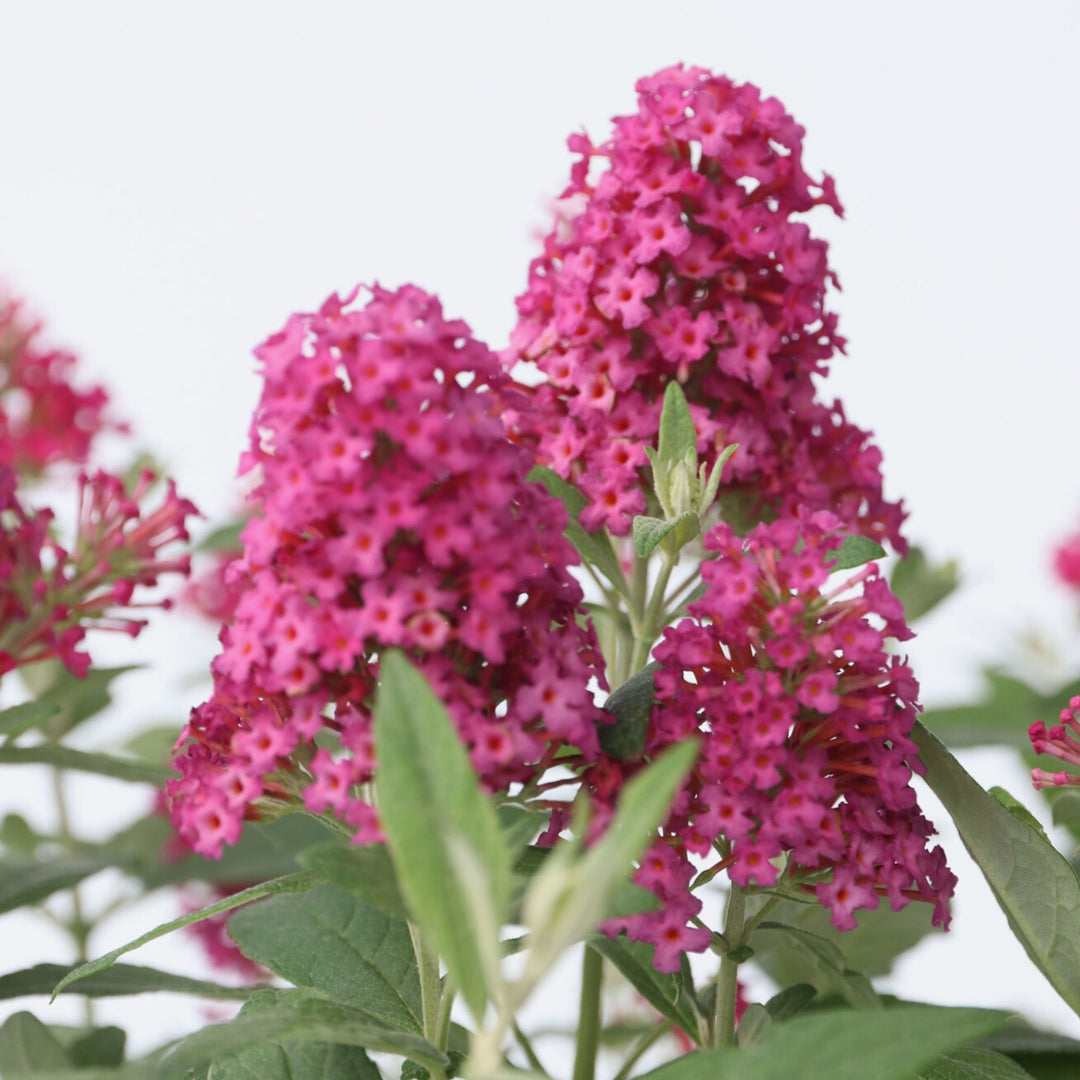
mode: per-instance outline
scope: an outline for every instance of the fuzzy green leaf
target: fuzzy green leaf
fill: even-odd
[[[874,560],[884,558],[887,554],[880,545],[866,537],[858,535],[850,535],[845,537],[842,543],[826,560],[826,565],[831,573],[856,568]]]
[[[11,1015],[0,1028],[0,1077],[10,1077],[20,1074],[34,1075],[52,1070],[65,1069],[73,1065],[71,1058],[52,1032],[33,1014],[23,1011]]]
[[[1010,1058],[993,1050],[980,1047],[960,1047],[945,1052],[919,1071],[914,1080],[1032,1080],[1032,1075]]]
[[[1080,941],[1075,930],[1080,911],[1080,880],[1065,858],[1050,845],[1043,835],[981,788],[943,746],[943,744],[918,722],[912,734],[927,770],[925,778],[954,821],[966,848],[979,866],[1014,933],[1032,960],[1071,1008],[1080,1013]]]
[[[253,1045],[266,1042],[290,1043],[302,1040],[330,1042],[401,1055],[437,1068],[449,1061],[438,1049],[416,1034],[386,1026],[360,1010],[313,996],[308,991],[288,991],[262,991],[261,995],[274,995],[272,1000],[260,1002],[259,1011],[239,1017],[228,1023],[205,1027],[174,1046],[159,1061],[156,1068],[157,1080],[181,1080],[193,1069]]]
[[[288,1041],[271,1038],[216,1058],[211,1066],[208,1080],[380,1080],[381,1074],[362,1047],[312,1040]],[[271,1011],[279,1000],[276,994],[257,993],[238,1015],[247,1018]]]
[[[394,865],[384,845],[374,844],[360,847],[331,842],[313,848],[300,854],[297,859],[301,866],[314,872],[330,884],[347,890],[367,904],[402,922],[408,921],[408,912],[398,887]]]
[[[674,534],[675,549],[679,550],[700,533],[700,521],[696,512],[692,510],[688,510],[669,520],[645,516],[636,516],[632,521],[633,541],[636,553],[642,558],[648,558],[655,550],[670,534]]]
[[[661,1014],[696,1041],[699,1037],[698,1026],[699,1008],[696,1000],[692,976],[685,958],[681,970],[673,974],[657,972],[652,962],[654,947],[645,943],[632,941],[623,934],[613,938],[598,933],[590,939],[589,945],[612,963],[646,1001]]]
[[[572,484],[547,467],[536,466],[528,473],[527,480],[544,484],[550,494],[562,502],[568,514],[568,524],[564,534],[585,562],[601,572],[622,597],[629,599],[627,583],[607,533],[602,531],[594,533],[588,532],[579,522],[580,513],[589,503],[589,499]]]
[[[915,1005],[871,1013],[832,1010],[805,1014],[785,1023],[772,1023],[755,1046],[737,1050],[729,1048],[688,1054],[643,1076],[641,1080],[747,1080],[851,1080],[911,1080],[917,1070],[948,1049],[986,1035],[1006,1021],[1005,1013],[984,1010]]]
[[[390,651],[380,658],[380,684],[375,703],[374,736],[379,767],[376,783],[380,816],[406,905],[443,959],[475,1017],[482,1017],[489,993],[490,966],[498,957],[498,933],[510,899],[511,859],[493,807],[481,790],[468,755],[447,712],[419,671],[400,652]]]
[[[229,933],[244,954],[295,985],[314,989],[344,1004],[358,1007],[387,1025],[417,1032],[423,1028],[418,972],[408,926],[358,899],[348,890],[322,884],[303,893],[271,897],[238,911],[229,921]]]
[[[604,711],[615,717],[614,723],[597,725],[599,741],[604,752],[622,762],[639,756],[645,749],[648,723],[655,700],[655,674],[661,665],[656,662],[651,662],[610,694],[602,707]]]
[[[163,924],[120,947],[94,960],[78,966],[62,978],[52,992],[53,998],[75,982],[109,968],[120,956],[172,931],[265,897],[279,894],[304,891],[320,883],[318,877],[310,872],[303,872],[283,877],[240,891],[204,908]]]
[[[678,382],[672,380],[666,385],[663,406],[660,419],[657,449],[657,463],[661,470],[668,471],[678,463],[686,460],[689,455],[693,455],[696,469],[696,452],[697,434],[684,392]]]

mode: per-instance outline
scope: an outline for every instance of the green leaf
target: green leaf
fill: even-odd
[[[215,1059],[209,1073],[209,1080],[382,1080],[379,1071],[361,1047],[329,1042],[303,1041],[286,1041],[271,1038]],[[277,995],[258,993],[240,1012],[240,1017],[258,1016],[277,1005]]]
[[[981,1047],[995,1050],[1011,1058],[1038,1080],[1076,1080],[1080,1075],[1080,1042],[1059,1034],[1037,1030],[1022,1020],[1014,1019],[1002,1029],[979,1042]]]
[[[1008,1057],[993,1050],[979,1047],[960,1047],[946,1052],[935,1059],[917,1073],[915,1080],[1032,1080],[1031,1074]]]
[[[11,1015],[0,1028],[0,1076],[8,1077],[18,1073],[35,1074],[39,1072],[70,1067],[73,1061],[53,1033],[31,1013],[23,1011]]]
[[[112,864],[112,859],[102,857],[63,856],[49,861],[28,860],[8,861],[0,862],[0,913],[35,904],[58,891],[69,888]]]
[[[988,793],[1010,813],[1022,823],[1039,834],[1046,843],[1050,842],[1041,823],[1029,809],[1002,787],[995,786],[988,789]]]
[[[842,959],[843,968],[871,977],[889,974],[897,958],[928,935],[940,933],[931,923],[932,912],[928,904],[911,903],[896,913],[884,902],[875,910],[862,909],[855,913],[857,927],[848,931],[839,931],[831,924],[829,912],[820,905],[783,901],[770,910],[772,920],[805,930],[833,943]],[[758,962],[780,986],[803,982],[813,984],[823,994],[840,990],[818,957],[808,954],[805,947],[793,944],[789,938],[771,934],[758,950]]]
[[[625,761],[639,756],[645,751],[648,723],[655,700],[655,673],[662,666],[656,662],[650,662],[609,695],[602,708],[616,718],[614,723],[597,725],[598,738],[603,751],[618,760]]]
[[[92,961],[78,966],[62,979],[53,990],[53,999],[68,986],[91,975],[109,968],[120,956],[172,931],[224,912],[267,896],[304,891],[320,883],[317,876],[307,871],[272,880],[235,893],[218,902],[161,925],[120,947]]]
[[[139,664],[113,668],[91,667],[83,678],[78,678],[57,661],[49,660],[20,669],[23,679],[39,702],[58,706],[56,713],[40,725],[45,736],[52,740],[60,739],[84,721],[104,710],[111,702],[111,684],[119,675],[138,669]]]
[[[509,904],[511,871],[510,858],[493,806],[482,792],[467,753],[446,710],[418,670],[400,653],[392,650],[380,657],[380,682],[374,709],[374,737],[379,766],[376,783],[381,822],[397,872],[400,889],[412,914],[446,964],[475,1018],[482,1018],[498,962],[498,933]]]
[[[320,845],[300,854],[298,860],[301,866],[314,872],[328,883],[347,890],[367,904],[402,922],[408,920],[408,912],[398,886],[394,866],[386,847],[381,844],[358,846],[332,842]]]
[[[32,859],[37,849],[46,838],[36,833],[22,815],[9,812],[0,823],[0,844],[10,853],[28,860]]]
[[[982,789],[927,729],[918,722],[912,734],[927,770],[926,781],[949,812],[968,851],[979,866],[1015,934],[1031,958],[1070,1007],[1080,1014],[1080,939],[1075,931],[1080,911],[1080,881],[1068,862],[1036,831]]]
[[[307,991],[261,991],[260,995],[272,995],[274,1000],[262,1002],[258,1013],[238,1017],[229,1023],[208,1026],[181,1041],[164,1055],[157,1067],[158,1080],[181,1080],[190,1070],[252,1045],[269,1040],[282,1043],[309,1040],[329,1042],[406,1056],[430,1067],[438,1068],[448,1063],[448,1058],[434,1046],[416,1034],[385,1026],[360,1010],[313,996]]]
[[[739,1022],[737,1033],[737,1045],[743,1049],[748,1048],[759,1042],[765,1031],[772,1024],[772,1019],[769,1013],[762,1004],[755,1002],[747,1006]]]
[[[673,798],[698,754],[697,740],[689,740],[666,750],[623,787],[615,813],[601,838],[582,854],[579,840],[557,846],[537,874],[523,898],[522,920],[531,935],[525,981],[538,979],[570,945],[592,933],[609,913],[612,899],[629,877],[634,863],[656,837],[657,826],[667,818]]]
[[[856,568],[874,560],[884,558],[887,554],[880,545],[866,537],[858,535],[850,535],[845,537],[841,544],[826,561],[826,565],[830,572],[834,572]]]
[[[46,720],[60,711],[60,706],[52,702],[34,701],[7,708],[0,712],[0,735],[4,735],[10,738],[18,735],[44,720]]]
[[[237,912],[229,921],[229,934],[245,955],[297,986],[315,989],[339,1002],[357,1007],[389,1026],[421,1032],[422,1020],[419,980],[413,946],[407,925],[356,898],[350,891],[330,885],[320,885],[303,893],[268,898]]]
[[[788,1022],[770,1024],[758,1044],[748,1049],[726,1049],[691,1053],[644,1075],[641,1080],[743,1080],[842,1080],[910,1080],[918,1069],[952,1046],[978,1039],[1006,1021],[1006,1013],[975,1009],[954,1009],[917,1005],[871,1013],[831,1010],[802,1015]]]
[[[834,990],[839,993],[854,1007],[861,1010],[880,1010],[883,1005],[865,975],[849,967],[844,954],[834,941],[802,927],[773,921],[763,921],[758,927],[754,937],[755,959],[763,962],[769,948],[769,937],[775,934],[781,935],[787,945],[811,963],[807,970],[812,974],[808,980],[822,993]],[[812,976],[816,971],[825,976],[824,980]]]
[[[298,857],[302,852],[339,836],[319,818],[299,811],[269,823],[247,822],[237,845],[225,847],[220,860],[211,860],[198,855],[191,855],[171,863],[160,861],[148,868],[133,868],[133,872],[139,873],[147,888],[151,889],[192,880],[215,882],[263,881],[295,872],[299,866]],[[168,822],[164,822],[166,836],[169,831]]]
[[[634,518],[632,524],[634,548],[639,557],[647,559],[670,534],[674,533],[675,549],[679,550],[700,533],[701,529],[700,521],[696,512],[692,510],[688,510],[669,520],[663,520],[658,518],[639,515]]]
[[[92,1029],[74,1040],[68,1050],[72,1063],[79,1068],[106,1067],[118,1066],[123,1063],[126,1041],[126,1034],[124,1030],[114,1025]]]
[[[666,385],[659,427],[657,450],[657,466],[666,473],[675,465],[686,460],[689,455],[693,455],[696,470],[696,454],[697,434],[684,392],[678,382],[672,380]]]
[[[766,1003],[765,1007],[773,1020],[779,1022],[789,1020],[804,1010],[817,997],[817,992],[813,986],[805,983],[800,983],[789,986],[778,993]]]
[[[139,966],[119,964],[82,980],[68,992],[94,997],[120,996],[156,991],[183,993],[224,1000],[244,1000],[251,995],[251,988],[226,986]],[[0,1000],[30,995],[51,995],[54,986],[73,969],[71,965],[39,964],[33,967],[0,975]]]
[[[1053,800],[1051,806],[1053,823],[1075,829],[1080,826],[1080,791],[1075,788],[1064,788]]]
[[[146,783],[158,787],[177,774],[170,769],[135,760],[116,757],[100,753],[89,753],[54,744],[43,744],[29,747],[0,746],[0,764],[45,764],[59,768],[92,773],[132,782]]]
[[[580,513],[589,503],[589,499],[573,485],[545,466],[536,466],[528,473],[527,480],[543,484],[550,494],[562,502],[568,514],[568,524],[564,534],[585,562],[601,572],[624,599],[629,599],[629,592],[625,577],[620,567],[609,537],[606,532],[589,533],[579,522]]]
[[[694,1040],[699,1040],[699,1010],[688,963],[684,962],[679,972],[672,974],[658,972],[653,965],[654,946],[645,943],[632,941],[622,934],[615,938],[598,934],[589,939],[590,946],[611,962],[649,1004]]]
[[[924,550],[919,547],[912,547],[904,558],[895,565],[890,578],[890,589],[900,600],[904,608],[906,620],[911,623],[929,612],[950,595],[959,585],[958,565],[954,560],[931,565]]]
[[[211,552],[237,550],[242,548],[240,533],[248,522],[244,520],[223,525],[215,529],[196,545],[194,550],[200,552]]]

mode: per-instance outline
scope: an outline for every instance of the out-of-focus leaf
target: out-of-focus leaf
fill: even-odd
[[[917,723],[912,734],[926,768],[926,780],[954,821],[966,848],[979,866],[1009,922],[1011,929],[1035,964],[1070,1007],[1080,1014],[1080,939],[1075,930],[1080,913],[1080,881],[1069,863],[1047,841],[1044,835],[983,790],[930,732]]]
[[[131,782],[144,783],[159,787],[176,775],[172,770],[132,759],[121,758],[101,753],[90,753],[55,744],[42,744],[28,747],[14,746],[0,746],[0,764],[44,764],[63,769],[86,772]]]
[[[66,991],[90,997],[122,996],[157,991],[190,994],[222,1000],[245,1000],[252,992],[250,988],[225,986],[140,966],[117,964],[112,967],[85,978]],[[38,964],[33,967],[0,975],[0,1000],[30,995],[51,995],[54,988],[74,967],[57,964]]]
[[[356,897],[400,922],[408,919],[408,912],[397,885],[396,875],[392,861],[384,845],[378,844],[360,847],[332,842],[320,845],[300,854],[298,860],[301,865],[317,874],[328,883],[349,891]]]
[[[49,740],[61,739],[79,724],[102,711],[111,703],[111,683],[125,672],[138,670],[139,664],[112,668],[91,667],[84,678],[78,678],[57,661],[50,660],[20,668],[20,673],[38,702],[57,705],[57,713],[38,725]]]
[[[903,604],[906,619],[910,624],[935,608],[959,586],[958,566],[954,559],[931,565],[923,548],[915,546],[910,548],[907,555],[894,566],[890,579],[890,588]]]
[[[60,711],[60,706],[52,702],[34,701],[14,706],[0,711],[0,734],[10,738],[19,735],[33,726],[47,720]]]
[[[234,549],[240,549],[242,545],[240,534],[247,522],[245,521],[227,523],[217,528],[197,544],[194,550],[200,552],[228,551]]]
[[[958,1047],[944,1053],[925,1066],[917,1074],[914,1080],[1033,1080],[1030,1074],[1011,1059],[995,1051],[980,1047]]]
[[[67,1049],[73,1064],[78,1068],[109,1067],[119,1066],[123,1061],[126,1043],[126,1032],[117,1026],[107,1026],[93,1029],[75,1038]]]
[[[36,904],[58,891],[69,888],[112,864],[109,858],[79,857],[63,857],[48,861],[30,860],[6,860],[0,863],[0,912],[10,911],[20,907]]]
[[[73,1063],[70,1057],[52,1032],[35,1015],[24,1011],[11,1015],[0,1028],[0,1076],[7,1077],[20,1073],[31,1074],[70,1067]]]

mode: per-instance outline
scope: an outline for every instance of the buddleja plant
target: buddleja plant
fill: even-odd
[[[932,1007],[883,998],[847,954],[866,956],[875,975],[932,926],[946,929],[955,879],[912,788],[913,773],[927,775],[1036,965],[1079,1011],[1078,878],[1015,799],[984,793],[919,721],[918,683],[895,647],[912,636],[905,613],[936,584],[917,552],[892,589],[877,564],[886,544],[905,556],[902,507],[883,498],[879,451],[818,386],[842,341],[827,305],[827,248],[802,219],[818,206],[841,212],[832,181],[803,170],[800,126],[753,87],[679,65],[638,83],[638,106],[601,146],[574,135],[571,180],[530,274],[509,348],[497,356],[419,287],[357,291],[293,318],[256,350],[265,382],[240,470],[253,476],[252,513],[226,580],[234,592],[208,699],[190,713],[165,791],[179,838],[207,860],[223,859],[249,835],[302,815],[309,827],[291,872],[251,886],[67,973],[55,991],[78,992],[133,947],[178,927],[234,910],[228,930],[243,953],[283,982],[251,993],[237,1018],[95,1075],[178,1077],[492,1077],[553,1075],[521,1021],[523,1007],[567,950],[584,945],[572,1077],[592,1080],[605,1031],[602,973],[618,971],[655,1013],[614,1065],[621,1080],[670,1032],[684,1051],[654,1072],[668,1080],[699,1078],[1025,1077],[1080,1063],[1077,1043],[1041,1036],[994,1011]],[[781,985],[767,1002],[746,1002],[738,971],[753,961]],[[521,363],[542,377],[518,382]]]

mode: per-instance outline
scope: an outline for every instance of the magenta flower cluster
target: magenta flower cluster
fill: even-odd
[[[311,813],[332,812],[355,829],[358,843],[381,839],[377,814],[362,792],[375,771],[370,716],[380,651],[393,646],[407,651],[448,709],[482,781],[492,791],[539,776],[564,744],[575,746],[585,760],[596,759],[598,711],[588,685],[599,669],[594,634],[578,623],[583,592],[567,570],[576,555],[564,537],[565,511],[540,485],[527,480],[532,457],[508,440],[501,416],[516,394],[492,353],[459,321],[445,319],[437,299],[409,285],[394,293],[375,287],[368,303],[355,310],[334,296],[314,315],[297,315],[257,350],[265,381],[242,470],[260,470],[259,513],[243,530],[244,555],[234,569],[245,586],[214,666],[214,695],[192,714],[177,763],[183,778],[169,785],[174,824],[195,850],[213,857],[238,837],[245,814],[258,797],[299,797]]]
[[[927,838],[935,831],[918,809],[910,777],[922,768],[910,733],[917,714],[917,684],[906,664],[885,651],[885,640],[910,638],[901,607],[872,563],[853,575],[829,573],[844,527],[834,515],[820,512],[756,527],[744,541],[722,523],[709,532],[704,546],[718,556],[701,567],[708,590],[689,610],[690,617],[667,629],[654,655],[663,666],[656,676],[657,700],[645,753],[650,754],[695,735],[702,739],[701,756],[665,827],[665,838],[644,861],[636,879],[665,899],[664,908],[612,925],[657,945],[657,967],[677,971],[679,952],[708,945],[699,928],[686,925],[701,905],[686,889],[692,874],[688,856],[711,857],[739,886],[774,886],[782,869],[788,881],[813,890],[839,930],[855,927],[854,910],[877,907],[882,894],[896,911],[914,898],[934,903],[934,924],[948,925],[948,903],[955,881],[940,846],[927,851]]]
[[[802,168],[802,130],[774,98],[762,98],[757,88],[679,64],[638,82],[638,112],[615,119],[613,137],[598,147],[580,133],[568,141],[580,156],[563,196],[558,222],[530,267],[528,289],[518,300],[519,320],[504,362],[533,361],[547,377],[516,424],[542,461],[580,486],[591,500],[581,519],[586,528],[626,534],[634,515],[645,512],[644,445],[654,440],[666,382],[681,382],[698,428],[698,451],[709,464],[727,444],[740,445],[725,474],[727,496],[742,497],[745,521],[792,514],[799,508],[832,510],[849,530],[890,542],[903,553],[902,509],[881,496],[880,454],[865,432],[847,422],[840,404],[817,401],[813,382],[844,343],[824,300],[831,273],[825,244],[798,216],[821,203],[841,213],[831,178],[815,181]]]

